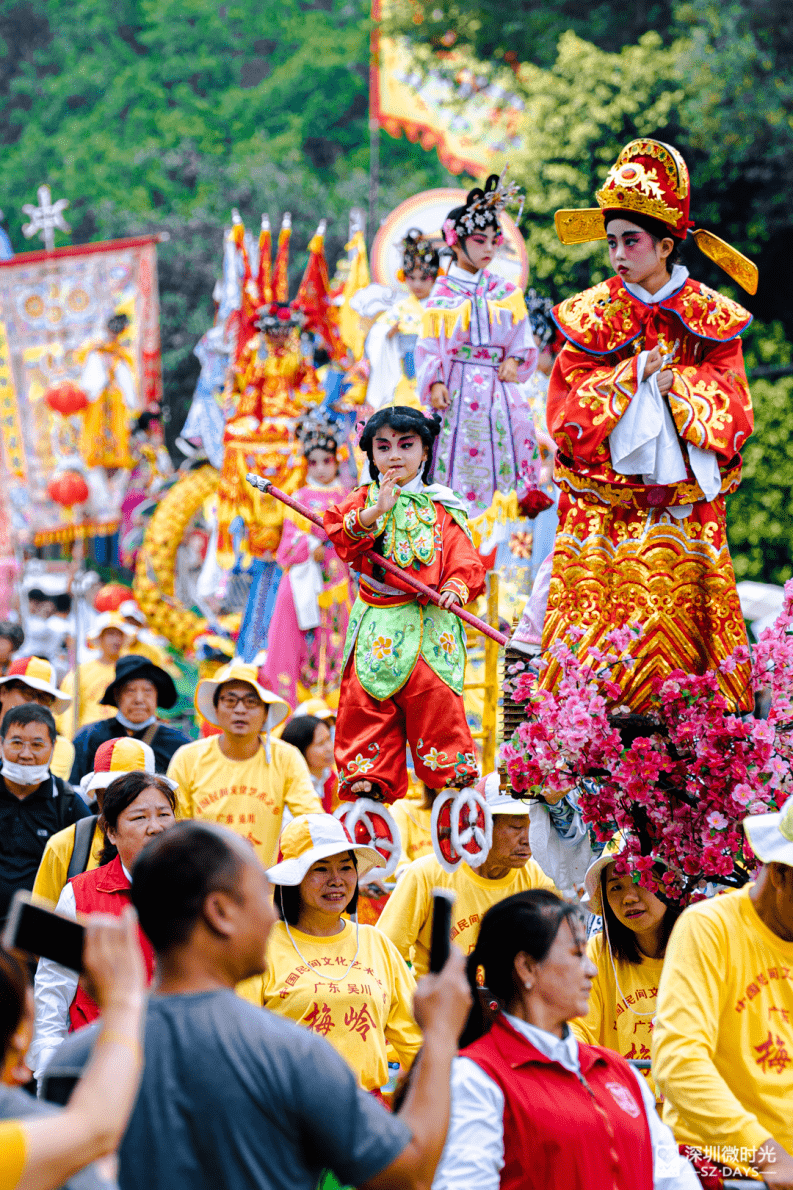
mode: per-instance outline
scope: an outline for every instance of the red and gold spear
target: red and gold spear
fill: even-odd
[[[389,573],[399,578],[418,593],[426,597],[435,604],[440,604],[440,594],[388,559],[368,549],[362,554],[375,565],[381,567]],[[324,530],[322,519],[307,508],[277,488],[269,480],[249,472],[245,479],[260,491],[270,495]],[[448,610],[482,634],[492,639],[502,646],[507,646],[508,638],[475,615],[456,605],[452,605]]]

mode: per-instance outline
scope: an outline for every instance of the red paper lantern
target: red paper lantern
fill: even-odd
[[[50,408],[64,416],[69,416],[81,411],[88,405],[88,398],[85,392],[72,381],[66,381],[46,391],[44,399]]]
[[[78,471],[67,471],[48,482],[47,493],[53,501],[67,508],[83,503],[89,498],[89,488],[83,476]]]
[[[118,610],[122,603],[134,599],[133,591],[130,587],[117,583],[109,583],[101,587],[94,600],[94,606],[97,611],[104,613]]]

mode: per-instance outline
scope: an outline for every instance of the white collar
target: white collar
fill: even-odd
[[[558,1063],[571,1072],[578,1075],[580,1068],[578,1042],[568,1025],[565,1025],[565,1035],[561,1038],[508,1013],[504,1013],[505,1018],[513,1028],[524,1036],[538,1050],[546,1057]]]
[[[418,473],[407,484],[403,485],[400,490],[410,493],[417,493],[422,491],[425,487],[420,473]]]
[[[130,872],[126,868],[122,862],[121,864],[123,873],[130,884],[132,883],[132,878]]]
[[[640,285],[624,282],[626,288],[631,294],[647,304],[656,304],[666,299],[679,290],[688,278],[689,272],[687,268],[679,264],[675,264],[669,281],[652,295]]]
[[[333,487],[337,481],[337,476],[328,484],[321,484],[314,480],[307,477],[306,482],[306,486],[312,490],[319,491],[327,491]]]
[[[467,285],[475,287],[478,283],[482,275],[483,269],[473,274],[464,269],[456,263],[450,265],[447,276],[457,281]]]

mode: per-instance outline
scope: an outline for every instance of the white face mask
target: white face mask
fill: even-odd
[[[23,765],[10,761],[4,757],[0,775],[17,784],[28,786],[37,786],[46,780],[49,775],[49,764],[39,765]]]

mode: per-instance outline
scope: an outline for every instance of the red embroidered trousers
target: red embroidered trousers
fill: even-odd
[[[410,746],[416,776],[431,788],[439,789],[449,785],[467,785],[476,781],[479,775],[473,740],[466,718],[463,699],[438,678],[420,656],[406,684],[389,699],[379,701],[365,691],[359,682],[352,656],[346,667],[341,686],[335,742],[335,758],[340,780],[339,797],[344,802],[366,794],[352,794],[350,786],[361,780],[377,783],[385,801],[391,803],[405,796],[408,787],[406,744]]]

